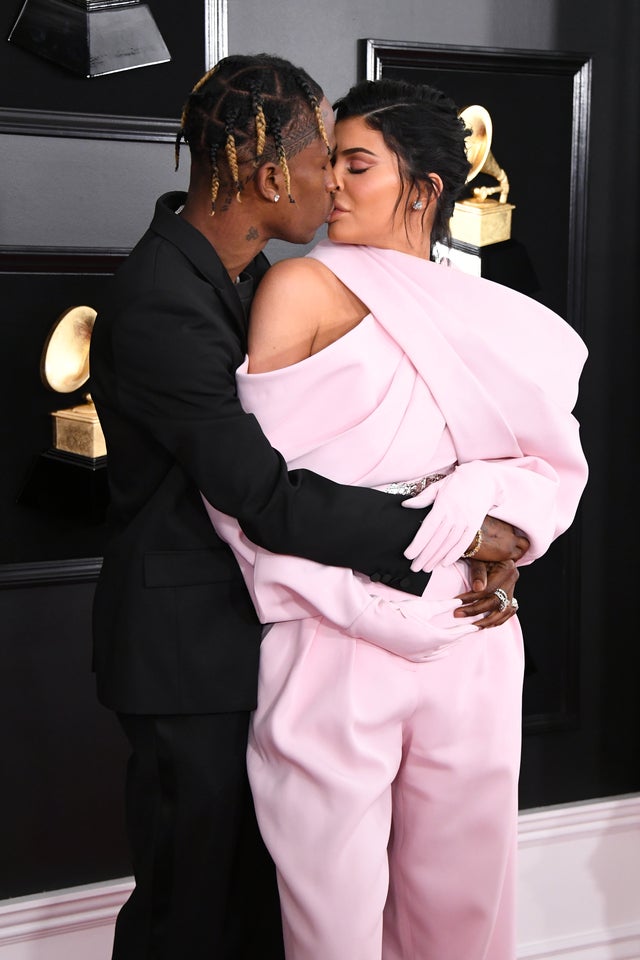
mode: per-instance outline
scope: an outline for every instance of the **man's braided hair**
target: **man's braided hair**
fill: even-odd
[[[290,202],[295,202],[292,196],[289,160],[319,136],[331,151],[320,108],[323,92],[316,82],[302,69],[283,59],[265,54],[252,56],[234,55],[223,59],[197,82],[185,104],[176,141],[176,169],[178,168],[180,144],[183,139],[189,146],[193,160],[202,162],[206,158],[211,168],[211,213],[214,214],[221,183],[221,164],[226,164],[226,172],[240,202],[243,188],[240,172],[241,164],[251,162],[254,168],[267,161],[276,161],[281,168]]]

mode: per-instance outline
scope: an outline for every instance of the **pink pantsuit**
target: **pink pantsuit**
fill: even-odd
[[[261,830],[277,865],[288,960],[512,960],[515,956],[514,899],[522,666],[521,632],[515,617],[499,628],[480,632],[470,621],[453,618],[451,598],[469,588],[466,563],[436,564],[423,598],[413,598],[353,572],[270,554],[247,541],[235,521],[209,508],[213,523],[234,548],[263,623],[272,623],[262,643],[259,695],[247,759]],[[313,251],[372,311],[358,326],[327,348],[296,365],[261,375],[238,371],[239,395],[292,468],[306,467],[345,483],[379,487],[446,474],[427,488],[445,515],[469,511],[472,526],[491,513],[524,528],[532,542],[524,563],[541,555],[573,518],[587,475],[572,410],[586,350],[572,329],[544,307],[504,287],[397,252],[323,243]],[[468,545],[449,536],[442,550],[458,557]]]

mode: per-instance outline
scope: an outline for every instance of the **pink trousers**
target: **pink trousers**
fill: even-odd
[[[320,619],[278,624],[263,640],[259,702],[250,738],[248,764],[260,827],[278,870],[287,960],[515,960],[515,852],[517,836],[517,788],[521,733],[522,641],[516,617],[500,628],[475,633],[451,648],[443,658],[415,665],[367,643],[346,638]]]

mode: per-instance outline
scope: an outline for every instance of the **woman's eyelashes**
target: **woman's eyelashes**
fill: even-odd
[[[344,158],[342,168],[344,172],[352,174],[360,174],[366,172],[372,165],[372,164],[362,159],[355,159],[353,158],[346,162]],[[335,168],[340,162],[340,158],[334,153],[330,159],[331,165]]]

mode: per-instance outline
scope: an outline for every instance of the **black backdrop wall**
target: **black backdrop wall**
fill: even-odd
[[[604,21],[595,0],[579,4],[559,2],[554,49],[593,52],[593,81],[584,334],[591,352],[578,413],[593,473],[581,510],[581,540],[561,541],[548,561],[564,577],[569,563],[575,596],[560,599],[563,636],[570,640],[561,650],[545,626],[549,605],[559,602],[543,568],[521,578],[523,614],[539,669],[528,681],[525,697],[528,731],[525,736],[521,796],[524,807],[640,791],[640,701],[636,690],[640,652],[631,624],[635,623],[636,479],[638,472],[638,405],[635,374],[638,358],[638,165],[640,146],[637,125],[640,72],[635,51],[639,15],[635,0],[618,0]],[[90,608],[103,533],[100,523],[35,511],[14,502],[33,458],[50,445],[50,410],[63,405],[39,383],[39,353],[49,328],[61,311],[82,301],[97,307],[107,295],[117,252],[0,250],[0,457],[0,695],[3,790],[0,796],[1,898],[126,875],[130,870],[124,838],[121,788],[126,749],[114,719],[96,703],[90,667]],[[175,56],[174,63],[103,79],[97,87],[1,42],[0,73],[3,93],[0,108],[177,117],[185,91],[202,72],[203,26],[199,4],[175,6],[170,0],[155,0],[151,6]],[[5,37],[20,4],[0,15]],[[543,103],[537,127],[545,128]]]
[[[109,282],[123,251],[101,248],[99,205],[96,201],[95,249],[12,247],[10,236],[0,250],[0,297],[4,306],[0,320],[0,537],[0,745],[3,789],[0,798],[0,899],[127,875],[131,872],[124,834],[122,785],[127,749],[116,720],[97,703],[91,669],[91,603],[105,534],[99,511],[86,511],[87,504],[62,497],[60,510],[29,506],[18,499],[40,455],[52,445],[51,411],[81,402],[84,389],[61,397],[43,386],[39,373],[41,350],[53,322],[69,307],[85,303],[99,310],[109,293]],[[205,5],[152,0],[152,12],[173,56],[170,63],[86,81],[5,41],[23,2],[10,0],[0,14],[0,135],[66,136],[129,139],[169,141],[175,132],[185,96],[205,70]],[[45,182],[36,182],[24,216],[33,218],[37,245],[38,196],[58,190],[62,171],[49,167]],[[59,195],[60,204],[73,204],[78,183],[68,182],[67,192]],[[13,201],[9,178],[4,181],[3,206]],[[125,182],[113,202],[127,205]],[[32,148],[47,152],[47,140],[34,139]],[[169,168],[171,147],[166,145]]]
[[[105,529],[99,512],[89,519],[88,503],[67,494],[64,486],[45,508],[16,502],[41,453],[53,445],[50,411],[82,401],[81,392],[61,396],[45,388],[39,377],[40,354],[51,325],[67,307],[85,302],[97,308],[104,302],[114,263],[122,258],[73,256],[30,251],[19,254],[0,252],[0,291],[6,307],[0,326],[0,404],[5,413],[0,422],[0,446],[3,462],[0,478],[0,730],[4,788],[0,802],[2,860],[0,898],[130,874],[122,814],[122,773],[126,758],[124,740],[112,715],[97,704],[91,670],[90,616],[95,577],[99,566]]]
[[[140,117],[161,117],[173,120],[179,119],[185,97],[204,71],[205,27],[204,4],[196,3],[177,4],[168,0],[151,0],[150,7],[157,25],[170,51],[172,61],[147,68],[131,70],[95,78],[88,82],[44,59],[32,55],[5,41],[23,5],[23,0],[6,0],[0,15],[2,46],[0,66],[3,94],[1,106],[40,111],[71,111],[82,114],[125,115]]]

